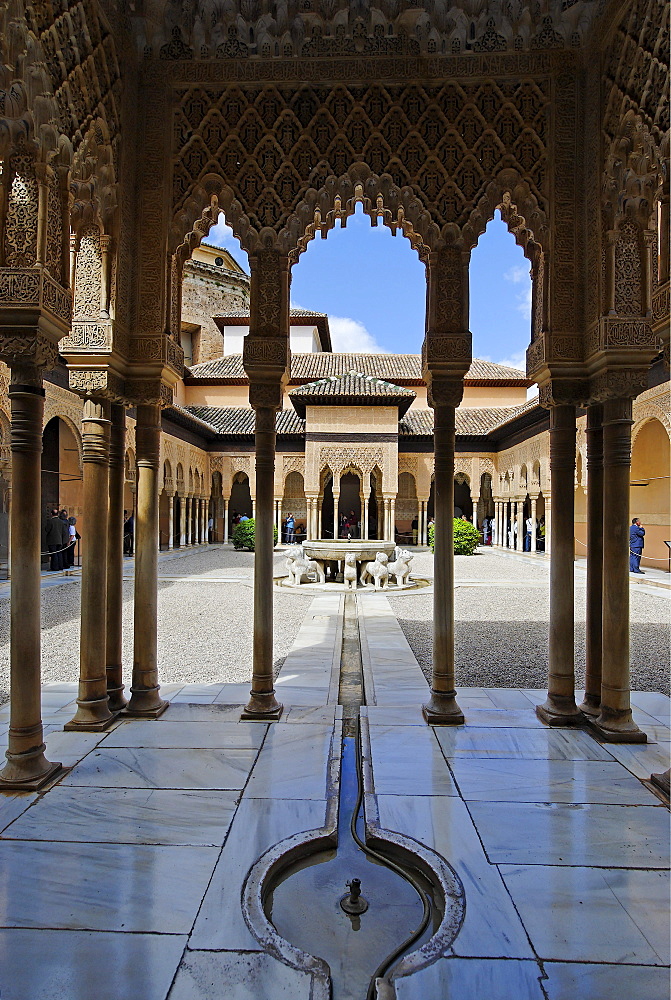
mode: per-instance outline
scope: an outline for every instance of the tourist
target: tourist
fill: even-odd
[[[123,550],[125,555],[132,556],[134,549],[134,519],[133,512],[129,512],[125,510],[124,513],[124,539]]]
[[[50,554],[50,568],[51,572],[63,570],[63,564],[62,551],[63,547],[61,522],[58,509],[51,509],[51,514],[46,526],[46,542],[48,550]]]
[[[295,521],[293,513],[290,512],[287,516],[285,525],[286,527],[286,542],[291,545],[294,541],[294,535]]]
[[[208,535],[208,542],[211,543],[213,542],[214,526],[214,520],[211,515],[208,519],[207,527]]]
[[[68,568],[68,551],[70,544],[70,528],[67,511],[64,507],[59,513],[59,519],[61,523],[62,569]]]
[[[545,540],[546,532],[545,519],[543,515],[540,519],[538,534],[539,536],[537,544],[540,551],[545,551]]]
[[[72,568],[74,566],[75,558],[75,551],[76,543],[80,536],[76,529],[76,518],[72,516],[68,519],[69,531],[69,545],[65,554],[67,558],[66,561],[67,568]]]
[[[245,514],[247,513],[242,513],[244,514],[238,516],[238,521],[234,523],[236,523],[240,524],[248,521],[251,519]]]
[[[629,532],[630,564],[630,573],[641,574],[645,573],[640,568],[640,564],[644,543],[645,530],[642,526],[639,518],[635,517],[632,521]]]
[[[234,511],[232,519],[232,522],[231,522],[234,527],[238,525],[240,522],[240,514],[236,511]]]
[[[532,533],[535,527],[533,519],[529,516],[526,520],[525,525],[524,547],[524,551],[531,551],[531,541]]]
[[[412,536],[413,540],[413,545],[417,545],[419,524],[417,515],[415,516],[411,523]]]

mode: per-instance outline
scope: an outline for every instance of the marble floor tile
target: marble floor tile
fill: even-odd
[[[56,786],[36,804],[32,810],[18,818],[3,834],[4,838],[47,841],[100,842],[124,844],[150,844],[208,846],[222,846],[232,820],[239,796],[237,791],[185,791],[127,788],[77,788]]]
[[[544,996],[540,983],[541,972],[536,961],[512,961],[480,960],[456,958],[444,958],[409,977],[395,980],[397,1000],[447,1000],[447,998],[476,1000],[543,1000]]]
[[[609,752],[629,771],[639,779],[648,779],[652,773],[659,773],[668,769],[671,764],[671,746],[667,743],[659,743],[655,744],[609,744]]]
[[[452,865],[462,881],[466,899],[466,911],[464,923],[453,945],[454,952],[460,956],[476,956],[525,959],[533,956],[526,934],[497,868],[488,862],[465,804],[458,798],[399,796],[377,796],[381,827],[385,829],[401,832],[432,848]],[[437,998],[444,994],[425,994]]]
[[[549,760],[613,761],[610,752],[581,730],[558,729],[488,728],[479,729],[470,726],[460,727],[435,727],[436,736],[446,757],[485,758],[516,758]]]
[[[207,703],[172,702],[169,709],[156,720],[151,721],[151,725],[181,722],[196,722],[201,723],[205,726],[211,723],[232,722],[238,722],[243,707],[242,703],[235,704]]]
[[[668,912],[669,884],[668,873],[649,871],[610,871],[605,869],[533,866],[501,866],[501,872],[540,959],[586,962],[600,961],[610,963],[663,964],[668,962],[669,921]]]
[[[465,719],[465,726],[481,728],[485,727],[522,728],[543,728],[543,724],[536,715],[533,707],[530,704],[528,709],[515,709],[473,710],[469,712]]]
[[[427,727],[422,715],[422,706],[420,701],[413,702],[409,701],[401,705],[367,705],[362,708],[362,714],[367,714],[371,725],[392,726],[399,727],[404,726]]]
[[[182,956],[186,940],[184,935],[129,934],[100,932],[20,929],[0,930],[0,995],[3,1000],[93,1000],[164,1000]]]
[[[621,1000],[633,1000],[638,997],[647,1000],[669,1000],[669,970],[655,966],[563,963],[545,962],[544,966],[548,979],[543,984],[549,1000]]]
[[[271,1000],[310,1000],[312,993],[312,976],[291,968],[270,955],[259,952],[251,954],[240,954],[231,951],[213,952],[187,950],[169,995],[169,1000],[224,1000]]]
[[[183,748],[200,749],[260,749],[267,729],[267,725],[255,723],[231,722],[216,722],[209,719],[205,725],[181,721],[168,720],[158,726],[152,721],[133,720],[124,722],[104,738],[103,748],[114,747]]]
[[[454,795],[458,794],[448,767],[435,738],[433,730],[426,726],[397,728],[370,725],[370,735],[375,793],[391,795]]]
[[[240,901],[242,887],[250,867],[273,845],[299,832],[320,828],[325,823],[326,803],[312,800],[249,799],[245,797],[240,804],[223,850],[202,903],[189,943],[191,949],[260,950],[260,946],[248,929],[243,916]]]
[[[215,695],[197,696],[186,694],[182,691],[175,695],[171,700],[171,704],[177,704],[181,703],[192,704],[213,704],[215,700]]]
[[[336,705],[324,705],[316,707],[293,705],[286,707],[279,721],[280,724],[285,723],[316,723],[323,724],[333,727],[335,720]]]
[[[44,735],[47,748],[47,756],[49,760],[61,762],[66,767],[72,766],[77,763],[105,739],[107,733],[64,732],[60,727]]]
[[[218,848],[27,842],[1,840],[0,845],[0,878],[3,888],[0,898],[0,927],[37,927],[177,934],[189,932],[219,854]]]
[[[214,700],[215,704],[237,705],[242,706],[246,705],[250,697],[250,682],[240,683],[229,683],[224,686],[221,691]]]
[[[631,704],[636,708],[644,711],[663,725],[671,726],[671,700],[668,696],[655,692],[634,692],[631,693]]]
[[[668,811],[662,806],[629,806],[596,804],[576,805],[563,804],[470,802],[469,809],[491,863],[498,864],[554,865],[665,868],[669,861]]]
[[[488,802],[505,801],[513,802],[610,803],[625,805],[656,805],[658,801],[652,793],[617,762],[525,759],[469,759],[461,757],[451,760],[452,770],[463,799]]]
[[[215,750],[111,748],[94,750],[63,779],[63,785],[109,787],[212,789],[242,789],[257,756],[256,750]]]
[[[16,792],[5,792],[0,795],[0,832],[21,815],[36,801],[38,797],[36,793]]]
[[[313,723],[305,723],[298,727],[289,726],[271,727],[253,770],[244,797],[284,799],[324,799],[326,795],[326,782],[332,726]]]
[[[536,702],[531,700],[524,692],[518,689],[488,689],[487,694],[493,705],[497,709],[520,709],[525,710],[529,708],[535,708]]]

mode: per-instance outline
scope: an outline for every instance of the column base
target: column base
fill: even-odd
[[[649,780],[651,784],[665,795],[668,800],[671,794],[671,769],[667,769],[667,771],[660,773],[652,773]]]
[[[88,731],[95,732],[104,731],[110,727],[116,719],[118,714],[110,712],[107,697],[93,701],[78,701],[78,707],[74,717],[64,725],[64,731]]]
[[[586,718],[576,705],[574,699],[562,699],[548,697],[544,704],[536,706],[536,716],[547,725],[557,727],[569,727],[584,726]]]
[[[613,718],[604,719],[601,714],[597,719],[587,719],[589,729],[601,742],[612,743],[647,743],[647,734],[638,727],[631,717],[621,719]]]
[[[27,762],[19,763],[20,758],[8,759],[8,763],[0,774],[0,793],[4,791],[33,791],[44,790],[54,784],[70,769],[65,767],[59,762],[52,763],[47,761],[47,769],[35,775],[28,775],[22,778],[21,773]],[[9,776],[5,777],[5,772],[9,772]]]
[[[278,721],[282,715],[284,706],[276,700],[274,690],[267,694],[260,694],[252,692],[248,703],[243,710],[240,716],[240,721]]]
[[[161,716],[168,708],[170,704],[169,702],[159,699],[158,704],[144,708],[139,707],[134,709],[132,706],[132,699],[123,710],[119,713],[121,717],[126,718],[151,719],[155,719]]]
[[[125,709],[128,704],[128,700],[123,696],[124,686],[122,683],[120,686],[108,687],[107,691],[108,697],[108,707],[111,712],[117,714]]]
[[[600,696],[586,694],[582,703],[578,706],[580,711],[585,715],[591,718],[595,718],[599,716],[601,711],[601,705]]]
[[[430,701],[422,706],[422,714],[428,725],[462,725],[466,722],[463,713],[456,700],[456,692],[447,694],[436,692],[432,689]]]

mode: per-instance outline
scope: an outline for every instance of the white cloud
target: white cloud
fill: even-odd
[[[386,353],[384,348],[379,345],[363,324],[353,319],[346,317],[340,317],[329,315],[329,324],[333,349],[335,352],[354,353],[369,353],[373,354]]]
[[[526,372],[526,351],[520,351],[512,354],[505,358],[500,359],[496,359],[495,363],[496,363],[509,368],[519,369]]]
[[[529,281],[529,268],[522,265],[514,265],[505,272],[504,272],[503,276],[505,280],[515,284],[521,283],[525,278]]]
[[[532,287],[530,282],[528,288],[523,292],[517,295],[517,303],[516,308],[527,320],[531,321],[532,297]]]

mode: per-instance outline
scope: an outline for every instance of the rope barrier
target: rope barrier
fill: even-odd
[[[655,561],[667,562],[668,557],[661,558],[657,557],[653,557],[646,555],[645,558],[650,560]],[[587,549],[587,545],[581,539],[575,538],[575,541],[586,549]],[[629,549],[630,554],[642,557],[642,553]]]

